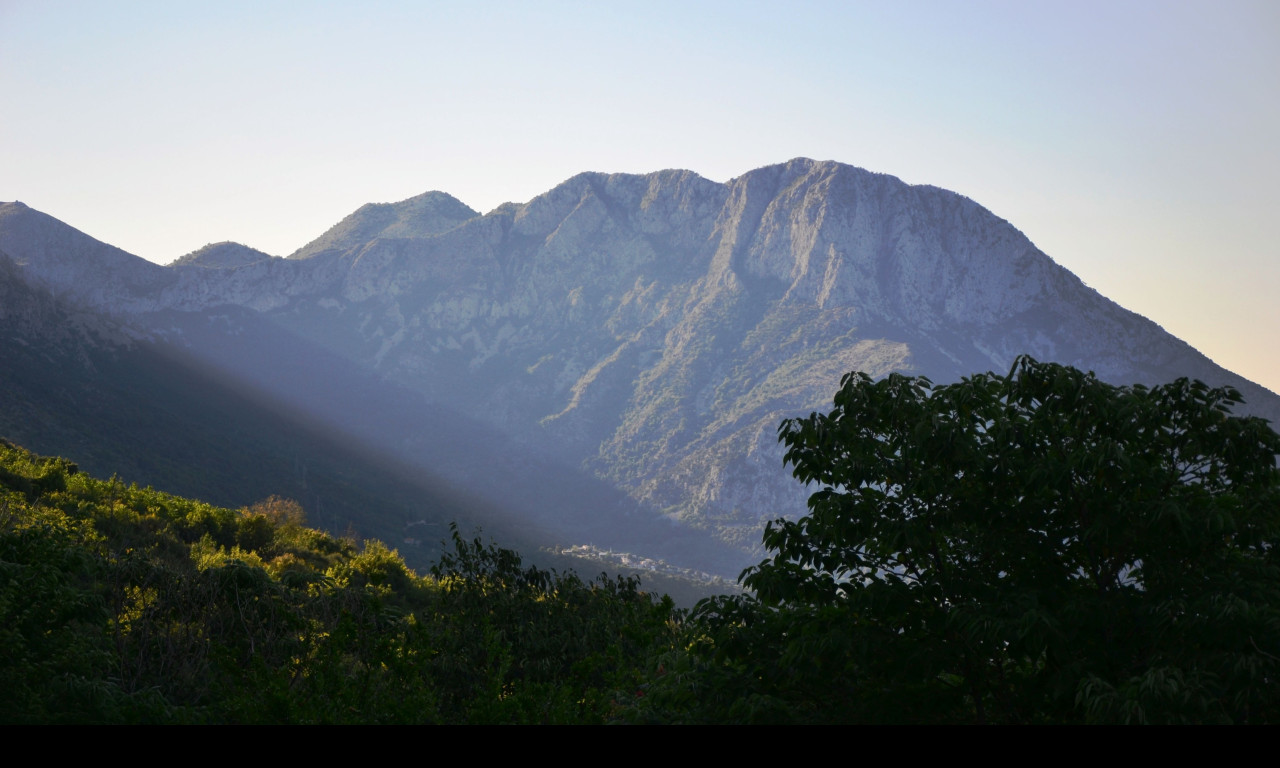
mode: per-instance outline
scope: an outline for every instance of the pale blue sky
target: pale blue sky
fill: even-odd
[[[524,201],[580,171],[643,172],[680,166],[721,182],[760,166],[800,156],[832,159],[963,193],[1013,223],[1054,259],[1121,304],[1148,316],[1227,367],[1280,391],[1280,360],[1273,335],[1280,331],[1280,149],[1280,2],[1234,2],[528,3],[77,2],[0,0],[0,200],[18,199],[114,245],[163,264],[209,242],[231,239],[284,256],[364,203],[400,200],[433,188],[447,191],[483,213],[505,201]]]

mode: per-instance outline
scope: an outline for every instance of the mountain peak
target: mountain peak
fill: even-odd
[[[230,269],[275,258],[269,254],[241,244],[229,241],[224,241],[206,245],[175,260],[172,266],[193,266],[216,269]]]
[[[446,232],[473,218],[481,215],[449,194],[438,191],[431,191],[396,203],[370,203],[362,206],[319,237],[291,255],[289,259],[305,259],[327,251],[345,251],[361,246],[376,238],[402,238],[425,237]]]

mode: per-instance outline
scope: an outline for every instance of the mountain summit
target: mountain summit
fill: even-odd
[[[450,195],[436,190],[397,203],[389,204],[366,204],[289,257],[295,259],[304,259],[326,251],[342,251],[362,245],[376,238],[410,238],[432,235],[449,230],[479,214]]]
[[[216,269],[235,268],[271,259],[270,255],[244,245],[227,241],[207,245],[174,261],[174,265],[188,265]]]

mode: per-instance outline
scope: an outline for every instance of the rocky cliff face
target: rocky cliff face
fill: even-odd
[[[1118,383],[1162,381],[1185,375],[1240,387],[1259,414],[1280,416],[1275,396],[1222,370],[1181,342],[1094,292],[1036,248],[1012,226],[963,196],[834,163],[797,160],[717,184],[682,170],[640,175],[581,174],[523,205],[509,204],[482,217],[446,195],[431,193],[396,205],[364,207],[290,258],[229,265],[216,269],[145,269],[115,254],[98,255],[107,277],[84,299],[127,309],[143,324],[157,311],[197,312],[229,304],[252,308],[279,324],[443,405],[494,426],[512,439],[594,472],[648,507],[750,549],[758,542],[762,520],[801,512],[806,491],[786,474],[774,436],[780,419],[827,407],[843,373],[859,369],[877,377],[896,370],[946,381],[981,370],[1005,371],[1020,352],[1093,370]],[[63,256],[35,269],[46,282],[74,292],[82,277]],[[0,217],[0,249],[9,243]]]

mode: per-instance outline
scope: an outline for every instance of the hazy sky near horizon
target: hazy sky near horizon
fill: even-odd
[[[962,193],[1014,224],[1044,251],[1105,295],[1155,321],[1235,372],[1280,392],[1280,303],[1280,2],[757,2],[534,3],[319,2],[121,3],[0,0],[0,200],[18,200],[139,256],[164,264],[211,241],[234,240],[280,256],[294,251],[365,202],[391,202],[439,188],[484,213],[506,201],[524,202],[580,171],[637,172],[686,167],[718,182],[798,156],[835,160]]]

